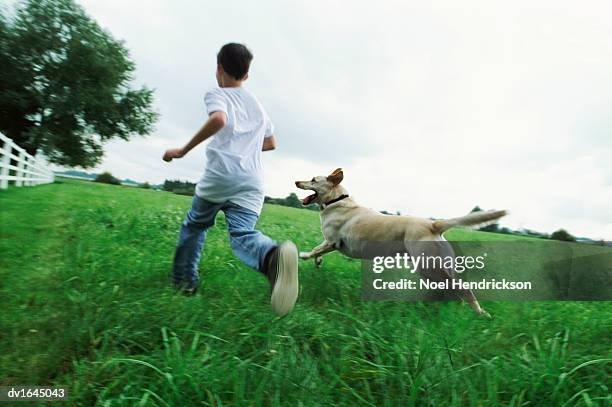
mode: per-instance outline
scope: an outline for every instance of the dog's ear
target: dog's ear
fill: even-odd
[[[331,182],[332,184],[337,185],[343,180],[343,172],[341,168],[338,168],[332,172],[327,178],[327,180]]]

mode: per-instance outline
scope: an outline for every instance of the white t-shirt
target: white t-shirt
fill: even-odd
[[[264,199],[263,180],[262,153],[263,139],[273,135],[273,126],[266,112],[255,96],[243,87],[222,88],[217,86],[205,95],[205,102],[208,115],[218,111],[224,112],[227,117],[226,125],[214,135],[206,150],[207,163],[203,177],[196,186],[196,195],[208,201],[219,203],[228,201],[260,214]]]

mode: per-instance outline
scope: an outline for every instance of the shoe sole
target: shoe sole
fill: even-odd
[[[271,306],[274,312],[280,316],[288,314],[294,307],[298,294],[298,252],[294,243],[287,241],[278,246],[278,265],[276,282],[272,291],[271,300]]]

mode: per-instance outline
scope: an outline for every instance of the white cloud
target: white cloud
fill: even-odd
[[[609,205],[611,200],[612,104],[612,25],[607,21],[612,9],[608,2],[470,2],[340,2],[252,2],[204,3],[197,1],[81,1],[90,14],[117,37],[125,40],[138,67],[137,82],[156,88],[156,105],[162,116],[156,132],[149,138],[109,143],[102,168],[124,177],[157,183],[166,178],[198,179],[204,164],[202,146],[185,159],[166,164],[159,159],[165,148],[184,144],[204,121],[203,93],[214,84],[215,53],[227,41],[245,42],[256,54],[248,86],[258,95],[276,124],[280,149],[265,155],[268,194],[281,197],[294,190],[293,181],[328,172],[340,165],[345,168],[347,186],[365,205],[423,216],[447,217],[461,215],[474,206],[508,208],[512,215],[503,223],[550,232],[562,226],[577,235],[612,239]]]

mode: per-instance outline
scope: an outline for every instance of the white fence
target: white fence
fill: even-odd
[[[9,138],[0,133],[0,142],[3,146],[0,149],[0,189],[4,189],[8,187],[10,181],[14,181],[14,186],[30,186],[54,182],[54,174],[45,159],[38,155],[35,157],[29,154],[23,149],[17,145]]]

